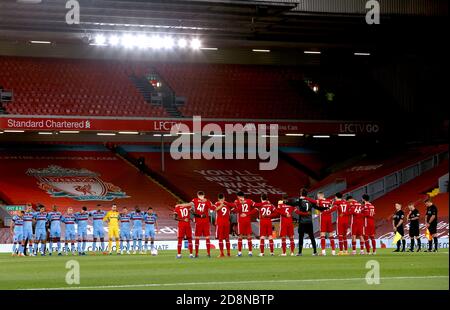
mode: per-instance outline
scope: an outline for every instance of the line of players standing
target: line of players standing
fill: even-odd
[[[39,206],[37,212],[33,211],[32,205],[27,203],[26,210],[17,212],[12,219],[11,231],[13,238],[12,256],[23,256],[27,253],[25,244],[28,243],[29,249],[29,256],[35,256],[39,253],[43,256],[52,254],[55,249],[52,244],[56,242],[56,252],[62,256],[61,241],[61,225],[65,223],[65,255],[71,254],[86,255],[88,232],[88,219],[93,218],[93,237],[92,254],[98,251],[108,254],[105,250],[104,237],[105,233],[104,224],[107,213],[99,208],[93,211],[88,211],[84,206],[80,212],[74,213],[72,208],[68,208],[65,215],[58,211],[55,205],[50,213],[46,211],[44,206]],[[119,216],[120,226],[120,253],[118,248],[118,254],[134,254],[138,253],[146,254],[149,249],[153,252],[155,235],[157,228],[157,216],[150,207],[145,213],[137,207],[131,214],[124,206]],[[109,248],[109,255],[112,251],[112,241],[110,237]],[[114,203],[111,210],[116,212],[117,207]],[[129,247],[132,239],[133,246]],[[145,244],[141,245],[144,238]],[[150,239],[150,247],[147,246]],[[97,242],[100,243],[97,249]],[[77,247],[74,245],[78,241]],[[48,240],[49,246],[46,246]],[[144,224],[145,228],[143,233]]]
[[[356,255],[356,244],[359,239],[360,254],[376,254],[375,225],[375,207],[370,203],[368,195],[363,195],[361,203],[349,196],[344,199],[342,193],[337,193],[333,199],[326,199],[323,192],[317,192],[317,200],[307,197],[308,192],[302,188],[299,198],[280,200],[276,207],[268,201],[267,195],[263,194],[259,203],[247,198],[242,192],[237,193],[237,199],[232,203],[227,202],[223,194],[219,194],[217,202],[213,204],[210,200],[205,198],[205,193],[201,191],[197,192],[197,197],[190,202],[176,205],[174,211],[174,219],[178,221],[178,233],[177,258],[181,258],[182,241],[186,238],[188,242],[188,248],[191,258],[198,258],[200,238],[206,238],[207,257],[210,257],[210,224],[209,215],[211,211],[216,213],[216,237],[219,241],[220,257],[224,257],[224,242],[227,252],[230,257],[230,214],[235,213],[238,218],[238,257],[242,257],[242,245],[243,239],[247,239],[248,249],[248,255],[253,256],[251,219],[253,215],[257,215],[259,222],[260,250],[259,256],[265,256],[265,238],[269,241],[270,255],[274,255],[274,245],[272,233],[272,219],[280,218],[279,234],[282,245],[282,256],[286,256],[286,238],[290,239],[290,255],[293,256],[295,247],[294,239],[293,214],[297,214],[299,218],[299,247],[297,256],[302,256],[304,234],[308,234],[313,248],[313,255],[317,255],[312,220],[314,210],[319,210],[321,250],[321,255],[326,255],[326,237],[328,236],[332,250],[331,254],[336,255],[336,249],[335,238],[338,237],[339,251],[337,255],[349,255],[347,235],[350,230],[352,238],[352,255]],[[431,207],[432,203],[428,199],[426,222],[427,227],[433,235],[437,250],[436,224],[437,220],[437,207]],[[409,233],[414,235],[414,239],[419,240],[418,213],[412,212],[408,215],[412,228]],[[191,218],[195,220],[195,257],[193,253]],[[336,230],[332,221],[333,212],[337,212]],[[403,226],[394,220],[397,231]]]

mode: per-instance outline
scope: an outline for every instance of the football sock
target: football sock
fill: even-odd
[[[230,248],[230,242],[228,238],[226,241],[227,255],[230,255],[231,251],[230,253],[231,246]]]
[[[343,237],[341,236],[338,237],[339,247],[339,249],[342,253],[343,249]]]
[[[274,243],[273,239],[269,239],[269,244],[270,252],[273,253],[274,251]]]
[[[376,251],[376,240],[374,236],[371,236],[370,239],[371,239],[372,247],[372,252],[375,253]]]
[[[182,238],[178,238],[177,248],[177,252],[179,256],[181,254],[182,242]]]
[[[290,238],[290,247],[291,253],[293,253],[295,248],[295,242],[293,238]]]
[[[260,253],[264,254],[265,241],[262,237],[260,240]]]
[[[355,251],[356,251],[356,241],[353,241],[352,239],[352,250]]]
[[[436,237],[434,237],[434,247],[436,251],[438,248],[438,238]]]
[[[200,243],[199,239],[195,239],[195,255],[197,256],[199,252],[199,243]]]
[[[403,239],[402,242],[402,251],[405,251],[406,244],[406,240]]]
[[[322,250],[325,250],[326,245],[325,236],[321,236],[320,239],[321,237],[321,246]]]
[[[410,251],[413,251],[415,246],[415,240],[416,239],[412,238],[411,239]]]
[[[224,255],[223,248],[223,239],[219,239],[219,243],[220,255]]]
[[[282,239],[282,253],[285,254],[286,252],[286,239],[284,236]]]
[[[332,238],[331,236],[330,243],[331,247],[334,252],[335,248],[335,240],[334,235]]]
[[[242,250],[242,238],[239,238],[238,241],[238,252],[241,252]]]
[[[210,254],[210,239],[206,239],[206,243],[207,253],[208,257]]]
[[[252,239],[250,238],[248,238],[248,248],[249,252],[252,252]]]

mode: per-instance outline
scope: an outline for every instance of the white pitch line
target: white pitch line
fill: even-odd
[[[287,280],[271,280],[249,281],[240,281],[218,282],[203,282],[169,283],[159,283],[137,284],[119,285],[97,286],[76,286],[53,288],[39,288],[23,289],[26,290],[72,290],[87,289],[85,290],[94,289],[103,289],[126,288],[153,287],[185,286],[206,285],[246,284],[267,283],[278,283],[319,282],[342,281],[365,281],[365,278],[334,278],[330,279],[309,279]],[[417,279],[430,279],[449,278],[449,276],[418,276],[408,277],[381,277],[380,280],[394,280]]]

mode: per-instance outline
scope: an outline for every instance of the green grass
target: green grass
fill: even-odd
[[[91,289],[175,289],[179,290],[206,289],[268,289],[273,290],[338,289],[356,289],[360,290],[381,289],[426,289],[449,290],[449,263],[448,250],[442,250],[437,253],[393,253],[388,249],[382,249],[374,256],[340,256],[312,257],[310,252],[306,250],[303,257],[234,257],[222,259],[201,257],[197,259],[189,259],[185,252],[182,259],[176,260],[174,251],[161,251],[157,257],[146,255],[107,256],[13,257],[6,254],[0,254],[0,289],[72,288]],[[80,263],[80,285],[71,286],[66,284],[65,279],[67,271],[66,262],[73,259]],[[377,285],[368,285],[365,280],[367,270],[366,263],[370,260],[377,260],[380,265],[381,284]]]

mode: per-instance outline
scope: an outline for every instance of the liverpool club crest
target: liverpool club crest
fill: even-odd
[[[120,188],[110,183],[105,182],[101,179],[99,174],[85,169],[81,169],[63,168],[59,166],[48,166],[50,167],[39,169],[28,169],[26,173],[27,175],[36,177],[40,188],[48,193],[51,197],[60,198],[71,198],[78,201],[111,201],[120,198],[130,198]]]

